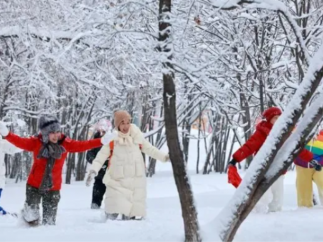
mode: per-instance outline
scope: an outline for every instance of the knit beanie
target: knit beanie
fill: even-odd
[[[49,133],[58,132],[60,131],[60,124],[57,118],[56,118],[52,116],[42,116],[39,118],[39,122],[38,127],[42,135],[42,140],[44,143],[48,143],[49,135]]]
[[[266,122],[270,122],[270,121],[274,116],[281,115],[282,113],[282,111],[277,107],[272,107],[270,108],[269,108],[263,112],[262,116],[268,121]]]
[[[127,111],[123,110],[119,110],[114,113],[114,126],[117,131],[119,126],[122,122],[122,121],[126,121],[127,120],[131,121],[131,117],[129,113]]]

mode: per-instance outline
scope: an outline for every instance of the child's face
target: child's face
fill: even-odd
[[[275,124],[275,123],[279,117],[279,115],[277,115],[273,117],[270,121],[271,124]]]
[[[57,143],[58,141],[61,137],[61,132],[59,131],[55,132],[53,132],[49,133],[49,141],[52,143]]]
[[[119,126],[119,131],[125,134],[129,132],[130,126],[130,120],[123,120]]]

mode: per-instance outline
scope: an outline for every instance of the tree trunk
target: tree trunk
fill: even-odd
[[[169,149],[170,158],[172,162],[173,171],[175,180],[179,194],[181,203],[183,219],[184,219],[185,235],[185,241],[201,241],[199,233],[199,227],[197,219],[197,212],[194,203],[193,199],[193,195],[189,181],[184,159],[182,151],[181,152],[178,136],[176,113],[176,106],[175,101],[176,97],[175,90],[175,85],[173,81],[173,75],[169,74],[163,74],[164,89],[164,93],[163,95],[164,99],[165,113],[166,135],[167,142]]]
[[[184,112],[185,117],[183,121],[182,128],[182,139],[183,149],[184,159],[186,163],[188,162],[189,152],[189,146],[190,140],[189,135],[190,137],[191,129],[192,110],[193,103],[191,102],[193,98],[191,92],[192,90],[188,88],[186,84],[185,85],[184,90],[185,88],[185,93],[187,96],[187,102],[188,104],[185,109]]]
[[[245,139],[246,142],[250,137],[251,135],[251,125],[250,110],[248,102],[244,94],[240,92],[240,96],[241,108],[244,112],[242,115],[242,121],[244,125],[243,127]],[[252,157],[250,156],[246,158],[246,168],[249,167],[252,160]]]
[[[194,204],[193,195],[189,181],[184,160],[183,154],[180,148],[177,125],[176,104],[176,95],[174,79],[174,74],[171,62],[172,57],[171,28],[171,0],[160,0],[159,5],[159,31],[160,51],[162,55],[167,56],[167,60],[163,64],[163,96],[165,115],[166,137],[175,180],[179,194],[182,211],[182,214],[184,222],[185,236],[185,241],[201,241],[201,238],[199,234],[199,227],[197,217],[197,212]]]
[[[200,139],[201,129],[202,115],[201,104],[200,102],[199,109],[199,116],[198,131],[197,148],[197,158],[196,169],[196,173],[199,174],[199,169],[200,153]],[[203,127],[205,128],[204,125]]]
[[[214,144],[216,139],[216,130],[214,125],[213,129],[212,136],[209,142],[209,147],[207,152],[206,152],[207,154],[204,165],[203,170],[203,174],[208,174],[208,168],[210,164],[210,160],[213,149]]]

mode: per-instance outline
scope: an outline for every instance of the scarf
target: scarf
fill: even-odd
[[[119,131],[118,132],[118,137],[117,139],[119,144],[122,145],[131,145],[133,142],[133,140],[131,136],[130,135],[130,129],[129,132],[125,134]]]
[[[45,171],[42,180],[41,184],[39,188],[40,192],[45,193],[43,192],[47,192],[53,187],[52,170],[56,159],[60,159],[63,153],[66,151],[64,147],[57,143],[53,143],[49,142],[50,143],[43,143],[43,144],[37,157],[38,159],[42,159],[43,158],[47,160]]]

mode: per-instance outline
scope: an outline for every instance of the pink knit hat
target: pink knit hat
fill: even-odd
[[[127,111],[123,110],[119,110],[114,113],[114,125],[115,129],[118,129],[119,125],[123,122],[121,121],[127,121],[127,120],[131,121],[131,117],[129,113]]]

